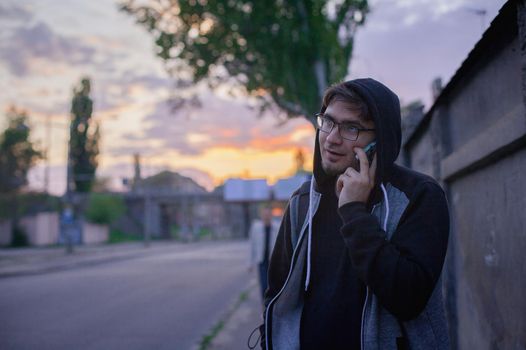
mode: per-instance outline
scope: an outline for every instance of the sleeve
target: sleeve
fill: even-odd
[[[417,187],[390,241],[381,227],[376,217],[368,212],[364,204],[357,202],[348,203],[340,208],[339,212],[344,224],[341,231],[349,253],[353,267],[359,276],[378,298],[381,304],[390,312],[403,321],[411,320],[419,315],[425,307],[440,276],[447,249],[449,230],[449,216],[447,202],[443,191],[437,184],[428,182]]]
[[[264,300],[263,325],[260,326],[261,342],[261,348],[265,350],[265,316],[267,307],[271,300],[278,294],[286,280],[292,257],[292,246],[290,230],[290,208],[287,206],[281,222],[276,240],[270,261],[268,273],[268,287],[265,293]]]

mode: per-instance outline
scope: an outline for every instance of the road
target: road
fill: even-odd
[[[93,266],[37,275],[5,278],[0,280],[0,349],[194,349],[202,336],[208,332],[247,286],[248,280],[246,265],[248,246],[246,242],[211,243],[182,245],[158,254]]]

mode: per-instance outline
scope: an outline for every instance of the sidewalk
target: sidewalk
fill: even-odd
[[[160,253],[166,250],[172,250],[176,247],[181,247],[185,245],[180,243],[151,242],[147,248],[142,241],[109,245],[87,246],[75,246],[73,253],[67,253],[65,247],[20,248],[14,249],[0,249],[0,278],[10,277],[24,275],[30,275],[54,271],[64,270],[84,266],[90,266],[118,260],[122,260],[145,256],[154,253]]]
[[[225,321],[223,328],[214,338],[208,347],[205,348],[208,350],[244,350],[249,349],[248,342],[249,337],[255,328],[262,324],[263,319],[262,314],[263,312],[259,286],[254,275],[249,284],[246,295],[246,299],[242,300],[229,317]],[[259,330],[255,330],[250,339],[250,346],[260,350],[259,339]]]

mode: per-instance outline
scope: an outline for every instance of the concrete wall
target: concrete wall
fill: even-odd
[[[109,238],[109,225],[101,225],[95,224],[88,222],[84,222],[82,227],[83,237],[83,243],[87,245],[95,244],[99,244],[106,243]]]
[[[453,346],[459,349],[526,349],[526,299],[521,295],[526,288],[526,266],[523,262],[526,249],[526,24],[526,0],[510,1],[500,15],[502,20],[493,22],[491,27],[424,118],[420,126],[404,145],[407,162],[413,168],[433,176],[441,182],[448,194],[452,226],[444,275],[444,288]]]
[[[526,285],[526,266],[523,262],[523,257],[526,251],[526,232],[525,228],[526,188],[524,181],[524,171],[526,167],[526,148],[506,156],[499,161],[450,183],[450,194],[455,217],[457,246],[457,271],[456,269],[459,349],[517,349],[519,344],[526,347],[526,300],[523,296]]]
[[[59,235],[59,215],[55,212],[44,212],[31,216],[27,216],[20,219],[20,226],[27,236],[29,245],[36,246],[41,246],[57,244]]]
[[[12,240],[12,222],[9,218],[4,220],[0,220],[0,246],[8,246],[11,244]]]

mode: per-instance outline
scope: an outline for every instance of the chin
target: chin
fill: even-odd
[[[353,164],[339,164],[323,162],[322,160],[322,166],[325,173],[331,176],[339,175],[343,173],[347,170],[348,167],[353,167],[356,171],[356,166]]]
[[[327,175],[333,176],[342,174],[347,168],[348,167],[340,166],[339,166],[335,164],[327,164],[323,163],[323,169]]]

